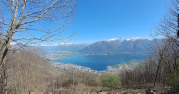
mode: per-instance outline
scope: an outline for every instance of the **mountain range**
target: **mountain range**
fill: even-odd
[[[105,55],[103,54],[108,55],[125,54],[142,55],[142,54],[144,55],[149,54],[149,53],[151,50],[151,46],[153,42],[153,40],[144,39],[140,38],[136,38],[128,39],[121,38],[119,39],[113,39],[101,41],[99,41],[88,46],[80,50],[79,52],[85,54],[90,54]]]
[[[62,45],[48,46],[49,45],[45,46],[46,45],[42,46],[38,46],[43,49],[43,50],[48,52],[49,51],[65,51],[74,52],[78,52],[82,49],[88,46],[90,44],[60,44]]]
[[[64,44],[54,45],[47,45],[35,46],[31,46],[27,45],[24,47],[23,48],[27,50],[29,49],[33,50],[31,49],[40,49],[46,52],[53,51],[65,51],[74,52],[78,52],[82,49],[88,46],[89,45],[91,45],[86,43],[80,44],[76,44],[66,43],[62,43]],[[19,44],[15,43],[11,43],[11,47],[16,48],[18,48],[22,45],[24,44],[18,43]]]
[[[127,55],[127,54],[132,55],[144,55],[149,54],[149,53],[151,50],[151,46],[154,42],[154,40],[145,39],[141,38],[136,38],[126,39],[122,38],[118,39],[118,38],[116,39],[112,39],[100,41],[98,41],[92,44],[84,44],[86,43],[80,44],[69,44],[69,43],[57,45],[51,45],[33,46],[27,46],[24,48],[40,48],[44,51],[46,52],[53,51],[61,51],[78,52],[84,54],[101,55],[115,55],[119,54],[120,55],[124,54]],[[19,44],[12,44],[10,45],[14,48],[18,48],[18,45],[21,45]],[[157,41],[161,41],[161,39],[157,39]]]

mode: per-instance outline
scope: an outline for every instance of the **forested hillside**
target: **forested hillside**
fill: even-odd
[[[30,94],[34,92],[38,94],[43,93],[48,94],[51,92],[57,92],[55,93],[63,92],[64,94],[68,94],[74,92],[80,92],[78,93],[84,92],[84,90],[79,88],[83,87],[90,90],[92,89],[85,87],[87,86],[100,86],[100,78],[98,75],[91,73],[87,73],[78,71],[70,70],[58,69],[52,65],[47,61],[43,58],[31,52],[23,50],[19,50],[15,53],[12,54],[12,53],[14,49],[12,47],[11,49],[8,53],[8,57],[7,62],[5,68],[7,71],[7,86],[6,86],[8,94]],[[73,91],[77,89],[79,89],[79,91]],[[79,87],[75,88],[77,86],[81,86]]]
[[[53,80],[57,75],[57,73],[60,74],[60,72],[48,62],[41,57],[33,53],[23,50],[19,51],[17,51],[17,52],[11,55],[12,51],[9,51],[8,54],[9,57],[6,64],[7,70],[7,88],[9,93],[25,92],[42,91],[47,91],[51,89]]]

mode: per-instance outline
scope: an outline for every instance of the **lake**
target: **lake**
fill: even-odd
[[[91,69],[100,71],[108,69],[105,67],[115,65],[122,63],[127,62],[131,60],[142,60],[146,58],[148,56],[144,55],[134,55],[136,56],[132,55],[89,55],[87,56],[76,56],[62,59],[58,60],[54,60],[53,62],[58,62],[69,63],[82,66],[91,68]]]

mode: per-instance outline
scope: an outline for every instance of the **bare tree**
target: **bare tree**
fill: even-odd
[[[0,53],[0,68],[1,70],[4,65],[2,64],[5,64],[7,57],[7,53],[10,43],[10,42],[21,43],[20,48],[23,47],[28,44],[38,44],[42,42],[55,43],[59,43],[73,39],[73,36],[77,33],[75,32],[71,33],[73,34],[68,34],[68,32],[63,32],[66,31],[71,25],[73,20],[76,13],[77,5],[75,1],[76,0],[1,0],[0,3],[0,28],[1,32]],[[5,12],[3,16],[2,12]],[[6,18],[4,15],[8,15]]]
[[[154,49],[154,55],[157,59],[158,60],[157,64],[157,70],[154,82],[154,86],[157,79],[158,78],[160,82],[161,78],[162,80],[161,76],[164,78],[165,78],[169,76],[169,74],[173,73],[178,67],[177,62],[177,60],[179,57],[178,51],[179,53],[178,42],[178,8],[179,7],[178,5],[179,1],[177,0],[171,0],[171,3],[168,8],[166,12],[166,15],[162,18],[161,22],[157,25],[154,34],[153,32],[153,37],[157,38],[162,36],[163,37],[163,41],[160,41],[160,45],[156,40],[156,45]],[[165,79],[162,79],[164,80],[163,82],[165,83]],[[160,74],[159,72],[160,70]]]

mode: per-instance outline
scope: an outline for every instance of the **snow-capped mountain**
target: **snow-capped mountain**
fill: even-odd
[[[142,40],[142,38],[136,37],[137,38],[126,39],[127,41],[131,41]],[[145,40],[145,39],[144,38],[144,40]]]
[[[124,38],[119,38],[121,39],[116,38],[115,39],[103,40],[106,41],[110,41],[108,42],[113,41],[120,41],[121,42],[125,40]]]
[[[105,40],[103,41],[110,41],[108,42],[113,41],[119,41],[123,42],[124,40],[131,41],[142,40],[142,38],[137,37],[135,38],[127,39],[121,38],[117,38]],[[145,39],[144,38],[144,40],[145,40]]]
[[[147,39],[146,39],[138,38],[138,37],[136,38],[126,39],[122,38],[108,39],[110,40],[99,41],[90,45],[79,51],[80,53],[91,54],[148,54],[151,49],[151,43],[153,42]]]

